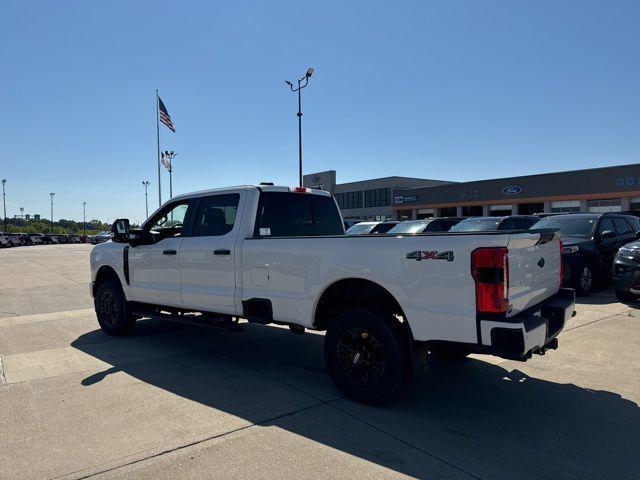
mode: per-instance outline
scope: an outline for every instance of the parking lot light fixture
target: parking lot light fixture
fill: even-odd
[[[148,181],[142,181],[142,183],[145,189],[145,202],[146,214],[146,218],[148,218],[148,186],[149,186],[151,182],[147,180]]]
[[[52,192],[50,194],[50,198],[51,216],[51,234],[53,234],[53,198],[55,194],[56,193]]]
[[[86,241],[86,207],[87,201],[83,202],[83,241]]]
[[[289,87],[291,91],[298,94],[298,110],[297,114],[298,120],[298,154],[299,186],[303,187],[302,164],[302,127],[301,120],[302,116],[301,105],[301,90],[307,86],[308,82],[314,71],[313,67],[309,67],[307,71],[303,77],[297,80],[298,87],[296,88],[291,81],[284,81]]]
[[[7,225],[6,204],[6,200],[5,185],[7,181],[6,179],[2,179],[2,184],[3,204],[3,210],[4,214],[3,218],[4,226],[4,231],[7,232]]]

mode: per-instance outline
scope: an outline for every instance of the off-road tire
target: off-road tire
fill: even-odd
[[[128,334],[132,330],[135,325],[135,317],[129,313],[128,306],[120,283],[112,280],[107,280],[99,285],[94,301],[95,310],[101,329],[109,335],[120,336]]]
[[[355,401],[367,404],[382,404],[387,402],[404,389],[411,379],[410,354],[406,335],[401,326],[395,324],[395,318],[386,318],[380,314],[360,309],[349,309],[341,313],[331,322],[325,335],[324,348],[325,363],[332,379],[339,389],[349,398]]]

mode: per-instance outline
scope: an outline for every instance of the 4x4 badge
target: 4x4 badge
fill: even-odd
[[[406,259],[413,259],[417,261],[428,260],[445,260],[449,262],[454,262],[454,251],[413,251],[406,254]]]

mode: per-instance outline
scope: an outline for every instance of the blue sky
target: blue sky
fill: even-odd
[[[179,2],[171,1],[47,2],[4,0],[0,22],[0,145],[0,176],[7,179],[8,217],[24,207],[26,212],[48,215],[49,192],[56,191],[55,218],[79,218],[86,200],[88,217],[109,220],[123,215],[138,221],[144,217],[143,179],[151,180],[150,206],[157,206],[154,90],[158,88],[177,128],[175,135],[161,125],[162,147],[180,152],[175,160],[174,191],[180,193],[207,188],[264,181],[295,185],[297,177],[296,103],[283,81],[296,79],[311,65],[317,70],[303,96],[304,172],[335,169],[341,182],[395,174],[458,181],[638,162],[640,154],[640,1],[465,1]]]

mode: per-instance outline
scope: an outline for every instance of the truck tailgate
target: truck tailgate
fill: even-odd
[[[509,274],[509,299],[510,309],[507,316],[513,316],[539,303],[557,293],[560,287],[561,263],[560,237],[557,232],[549,230],[532,230],[526,232],[510,234],[508,244]]]

